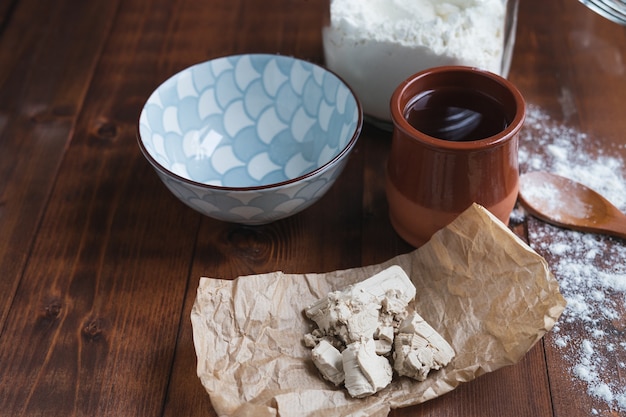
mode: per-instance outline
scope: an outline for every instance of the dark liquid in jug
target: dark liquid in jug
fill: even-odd
[[[473,141],[487,138],[502,132],[510,123],[506,116],[503,106],[492,97],[471,89],[455,88],[442,88],[425,92],[415,98],[406,106],[404,116],[409,123],[416,129],[429,136],[448,141]]]

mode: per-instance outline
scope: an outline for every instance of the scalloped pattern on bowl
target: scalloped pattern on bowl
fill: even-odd
[[[145,104],[139,119],[139,141],[141,149],[167,187],[186,204],[207,215],[223,220],[249,224],[266,223],[298,212],[315,202],[328,190],[345,165],[345,158],[352,149],[360,132],[362,121],[361,107],[351,90],[338,77],[321,67],[299,59],[278,55],[250,54],[220,58],[195,65],[171,77],[155,90]]]

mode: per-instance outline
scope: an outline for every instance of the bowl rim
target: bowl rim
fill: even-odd
[[[302,181],[317,175],[337,164],[348,153],[355,147],[363,126],[363,113],[362,106],[355,92],[349,84],[334,72],[325,67],[309,61],[292,56],[287,55],[263,53],[244,53],[242,54],[224,55],[196,63],[181,70],[170,76],[159,84],[150,94],[142,106],[136,124],[136,139],[142,154],[154,168],[166,175],[184,183],[208,190],[228,192],[255,191],[265,190],[282,187]],[[253,186],[240,187],[212,185],[192,180],[179,175],[171,171],[162,165],[149,153],[142,140],[140,129],[140,122],[141,116],[150,97],[165,83],[197,66],[202,65],[218,60],[233,58],[241,58],[246,56],[282,58],[283,59],[293,60],[317,67],[337,78],[339,82],[345,86],[355,100],[357,112],[356,126],[351,138],[341,151],[334,157],[322,165],[297,177],[279,182]]]

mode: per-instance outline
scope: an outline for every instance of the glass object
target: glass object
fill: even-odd
[[[580,0],[580,2],[600,15],[614,22],[622,25],[626,25],[626,1],[618,0]]]
[[[411,75],[423,70],[440,66],[458,65],[476,67],[506,77],[509,73],[515,41],[518,7],[518,0],[469,0],[462,2],[451,0],[427,0],[419,2],[408,0],[331,0],[327,25],[323,28],[323,41],[326,66],[346,81],[355,92],[363,107],[367,120],[392,130],[391,117],[389,106],[392,93],[399,84]]]

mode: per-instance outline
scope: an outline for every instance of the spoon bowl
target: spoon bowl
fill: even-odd
[[[537,171],[524,174],[520,177],[519,201],[529,213],[540,219],[557,226],[579,231],[605,234],[626,239],[626,215],[601,195],[584,185],[564,177],[544,172]]]

